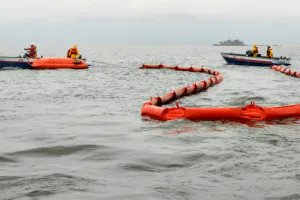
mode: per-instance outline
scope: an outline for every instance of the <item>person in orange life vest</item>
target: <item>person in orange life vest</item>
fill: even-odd
[[[37,47],[33,44],[35,43],[31,43],[31,46],[28,48],[24,48],[24,50],[29,50],[29,58],[37,58]]]
[[[67,53],[67,57],[69,58],[76,59],[77,56],[80,56],[79,52],[76,45],[74,45],[73,48],[70,48]]]
[[[258,49],[255,43],[254,46],[253,50],[250,51],[253,53],[253,57],[256,57],[258,54]]]

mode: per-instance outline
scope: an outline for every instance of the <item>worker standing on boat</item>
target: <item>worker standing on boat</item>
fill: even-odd
[[[29,50],[29,56],[28,54],[29,58],[37,58],[37,47],[33,44],[35,43],[31,43],[31,46],[28,48],[24,48],[24,50]]]
[[[76,59],[77,56],[80,56],[79,52],[76,45],[73,46],[73,47],[68,50],[67,55],[68,58]]]
[[[253,57],[257,57],[258,53],[258,49],[255,43],[254,46],[254,47],[252,51],[251,52],[253,53]]]
[[[266,54],[266,57],[271,58],[273,58],[273,54],[272,50],[270,46],[268,46]]]

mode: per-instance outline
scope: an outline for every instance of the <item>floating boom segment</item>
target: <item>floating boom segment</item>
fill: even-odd
[[[176,101],[176,107],[169,108],[159,107],[165,104],[167,104],[180,98],[186,96],[205,90],[208,88],[220,83],[224,79],[221,73],[207,68],[199,68],[193,67],[185,68],[177,66],[167,66],[162,64],[158,65],[148,65],[144,64],[140,69],[171,69],[180,71],[184,71],[205,73],[214,75],[208,79],[198,82],[186,87],[180,88],[164,95],[152,98],[142,106],[141,113],[142,116],[148,116],[153,119],[165,121],[169,120],[180,119],[211,121],[221,120],[242,121],[264,121],[276,120],[286,118],[300,118],[300,104],[277,107],[262,107],[257,105],[253,102],[243,107],[236,107],[228,108],[224,107],[208,108],[191,108],[180,107]],[[290,70],[280,68],[276,66],[272,66],[272,69],[283,71],[285,73],[298,77],[299,74]]]

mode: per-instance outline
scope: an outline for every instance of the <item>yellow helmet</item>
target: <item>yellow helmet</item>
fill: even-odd
[[[256,44],[254,44],[254,47],[256,47]]]
[[[75,46],[74,44],[74,48],[77,48],[76,44]]]

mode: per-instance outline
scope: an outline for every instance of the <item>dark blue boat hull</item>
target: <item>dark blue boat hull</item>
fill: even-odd
[[[236,60],[224,57],[224,59],[228,64],[229,65],[235,65],[250,66],[265,67],[269,67],[275,64],[269,63],[271,64],[266,63],[262,63],[248,62]]]
[[[33,69],[31,65],[29,64],[31,63],[25,62],[20,62],[4,61],[0,61],[0,68],[12,67],[16,68],[27,69]]]

